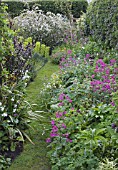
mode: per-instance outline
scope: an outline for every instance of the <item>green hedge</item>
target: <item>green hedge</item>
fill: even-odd
[[[25,8],[24,3],[16,1],[12,2],[14,1],[7,1],[4,3],[8,5],[8,11],[7,9],[8,12],[11,16],[12,17],[18,16],[24,9]]]
[[[8,11],[12,17],[18,16],[23,10],[28,8],[28,5],[30,9],[31,9],[33,5],[37,4],[40,8],[40,9],[44,11],[45,13],[49,11],[54,13],[55,14],[59,13],[64,14],[68,15],[67,14],[68,12],[66,7],[68,2],[68,6],[70,2],[68,1],[60,1],[61,5],[61,8],[59,4],[57,6],[57,2],[56,1],[52,1],[48,0],[49,1],[37,1],[25,3],[21,2],[13,1],[6,1],[5,3],[9,4],[8,5]],[[88,4],[87,0],[73,0],[72,2],[72,6],[70,8],[74,17],[74,18],[78,18],[82,14],[82,10],[84,12],[86,12],[86,11]]]
[[[86,35],[91,35],[91,38],[98,42],[102,42],[104,43],[106,47],[114,48],[118,49],[118,0],[94,0],[90,5],[87,10],[86,17],[86,26],[85,31]]]

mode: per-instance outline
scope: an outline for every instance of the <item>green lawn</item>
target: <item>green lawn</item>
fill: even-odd
[[[37,121],[33,121],[32,124],[35,130],[34,131],[30,129],[30,136],[35,145],[33,145],[27,141],[24,145],[24,150],[15,160],[9,170],[50,170],[50,166],[48,158],[46,157],[47,151],[47,145],[45,141],[47,134],[42,135],[42,130],[44,126],[43,122],[41,125],[41,122]],[[36,111],[37,110],[41,110],[40,104],[41,100],[39,96],[40,91],[43,87],[44,82],[48,82],[50,78],[53,73],[58,71],[58,66],[53,64],[49,62],[38,72],[38,74],[34,81],[28,86],[26,90],[27,92],[27,98],[25,99],[31,103],[36,103],[37,105]],[[49,122],[49,116],[47,112],[44,116],[45,116],[44,122]],[[49,127],[49,123],[44,124],[48,128]]]

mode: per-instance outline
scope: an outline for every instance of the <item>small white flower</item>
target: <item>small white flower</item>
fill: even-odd
[[[16,109],[13,109],[13,113],[17,112],[16,111]]]
[[[7,117],[7,113],[3,113],[2,115],[3,117]]]
[[[25,88],[27,85],[27,83],[25,83]]]
[[[1,111],[4,111],[4,107],[1,107]]]
[[[30,76],[26,75],[21,79],[24,80],[30,78]]]
[[[17,108],[17,105],[15,103],[14,108]]]

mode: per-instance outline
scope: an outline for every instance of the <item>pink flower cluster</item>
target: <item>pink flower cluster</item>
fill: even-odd
[[[110,60],[110,64],[106,64],[102,59],[98,59],[100,60],[97,60],[94,72],[95,73],[91,76],[92,80],[90,83],[93,90],[93,92],[98,92],[100,94],[104,92],[110,94],[115,91],[118,90],[118,87],[116,81],[116,77],[118,73],[117,71],[118,71],[114,66],[116,62],[116,60],[114,59]]]
[[[71,57],[73,56],[71,56],[70,55],[72,51],[70,50],[69,49],[67,53],[69,56],[64,56],[61,58],[60,65],[59,64],[60,69],[64,69],[65,71],[65,68],[69,68],[73,66],[75,66],[81,61],[77,60],[77,57],[75,56]]]
[[[56,112],[56,118],[60,118],[67,113],[66,112],[66,111],[62,112]]]
[[[50,143],[54,137],[61,136],[65,138],[66,138],[66,142],[71,142],[73,141],[69,138],[69,134],[67,133],[63,133],[65,134],[60,135],[59,130],[62,129],[66,129],[66,125],[63,123],[60,124],[59,122],[57,126],[56,123],[53,119],[51,122],[52,128],[50,135],[50,138],[47,138],[46,141],[48,143]],[[64,115],[64,112],[63,113]]]
[[[58,99],[61,101],[65,100],[70,103],[72,103],[72,101],[69,96],[63,93],[60,94]],[[63,106],[64,104],[65,103],[61,102],[57,105],[59,106]]]

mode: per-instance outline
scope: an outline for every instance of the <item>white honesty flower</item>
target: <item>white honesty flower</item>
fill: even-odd
[[[3,113],[2,115],[3,117],[7,117],[7,113]]]

